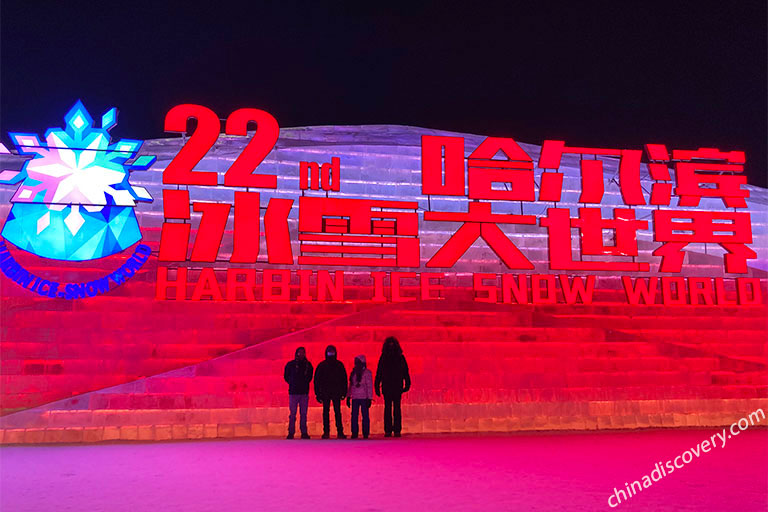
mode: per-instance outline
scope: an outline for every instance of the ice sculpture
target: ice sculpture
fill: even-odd
[[[109,132],[117,123],[117,108],[112,108],[102,116],[101,128],[94,127],[92,118],[79,100],[65,116],[65,127],[48,129],[43,143],[36,134],[9,133],[20,155],[35,155],[18,171],[7,170],[0,172],[0,183],[7,184],[22,182],[11,200],[13,204],[1,236],[18,247],[45,258],[75,261],[93,260],[120,252],[140,240],[141,235],[134,209],[137,201],[153,201],[145,188],[129,184],[130,171],[148,169],[156,160],[155,156],[136,156],[144,141],[125,139],[112,143]]]

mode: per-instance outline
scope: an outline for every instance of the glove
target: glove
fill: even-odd
[[[348,396],[346,399],[346,404],[349,409],[350,406],[350,399]]]
[[[366,402],[366,408],[370,408],[372,403],[372,399],[367,399]]]
[[[375,391],[376,395],[380,397],[381,395],[381,391],[379,387],[376,387]]]

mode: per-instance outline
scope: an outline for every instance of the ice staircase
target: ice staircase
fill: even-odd
[[[156,307],[168,308],[168,330],[156,339],[158,366],[189,363],[185,366],[0,417],[4,443],[64,442],[277,436],[284,434],[287,417],[287,391],[281,372],[297,346],[305,346],[310,360],[317,365],[327,344],[335,344],[348,370],[356,354],[365,354],[373,371],[385,336],[399,337],[409,363],[413,384],[403,403],[404,431],[411,433],[617,429],[726,425],[759,407],[768,408],[768,342],[765,306],[748,307],[592,305],[505,305],[477,303],[468,298],[454,300],[435,300],[361,307],[350,304],[342,315],[315,316],[311,326],[301,328],[301,314],[322,314],[322,304],[292,304],[294,318],[279,335],[253,343],[235,336],[235,331],[265,334],[285,317],[274,314],[274,306],[260,304],[261,312],[228,302],[229,316],[222,316],[219,335],[208,332],[195,341],[175,343],[173,322],[196,322],[194,313],[174,321],[172,304],[162,303]],[[125,340],[114,340],[111,349],[104,348],[105,376],[109,375],[107,354],[113,354],[113,364],[126,364]],[[309,414],[311,435],[320,434],[320,408],[312,400]],[[381,399],[372,408],[372,431],[381,432]],[[210,360],[212,347],[233,351]],[[211,303],[204,303],[199,312],[210,320]],[[82,349],[74,346],[69,354],[77,361]]]

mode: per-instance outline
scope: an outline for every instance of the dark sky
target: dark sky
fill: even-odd
[[[61,123],[64,112],[80,97],[94,116],[115,105],[122,111],[113,136],[147,138],[162,136],[163,115],[174,105],[186,102],[204,104],[224,117],[238,107],[257,107],[271,112],[282,126],[325,124],[403,124],[515,138],[530,144],[561,137],[570,145],[637,148],[650,141],[681,148],[713,147],[746,150],[749,182],[766,187],[767,102],[766,1],[728,2],[530,2],[491,4],[469,0],[462,2],[409,2],[405,8],[319,7],[319,2],[159,2],[60,2],[3,0],[0,9],[1,26],[0,129],[5,143],[8,131],[40,131]]]

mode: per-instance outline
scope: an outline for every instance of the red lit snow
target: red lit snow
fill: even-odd
[[[0,452],[0,509],[18,512],[52,510],[197,512],[202,511],[220,512],[288,510],[317,511],[448,510],[609,511],[607,500],[613,489],[649,473],[657,461],[667,461],[712,435],[717,429],[576,434],[530,434],[493,437],[424,436],[358,441],[253,440],[75,446],[5,447]],[[768,430],[751,429],[715,448],[618,506],[616,510],[739,511],[765,511],[768,504]]]

